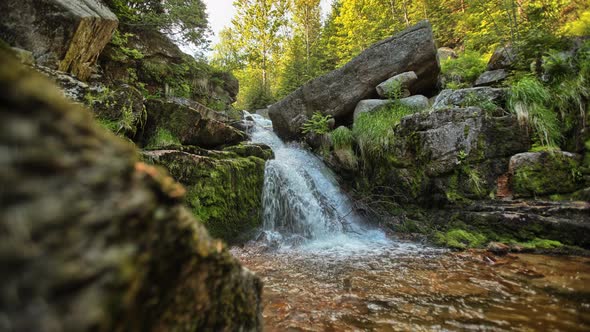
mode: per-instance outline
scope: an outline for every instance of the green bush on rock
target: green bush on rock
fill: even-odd
[[[468,86],[474,82],[486,69],[487,61],[477,52],[471,51],[467,51],[455,59],[450,58],[441,62],[441,70],[442,74],[445,79],[446,87],[455,89],[458,88],[463,88]]]

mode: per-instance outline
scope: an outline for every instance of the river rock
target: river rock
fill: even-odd
[[[442,91],[436,98],[432,107],[432,108],[436,110],[452,107],[456,107],[477,106],[479,105],[469,105],[467,100],[471,97],[473,99],[490,101],[501,107],[505,104],[507,89],[503,88],[478,87],[474,88],[470,88],[454,90],[448,89]]]
[[[490,71],[501,69],[511,69],[516,61],[517,56],[516,51],[513,47],[509,46],[501,46],[496,49],[492,55],[488,63],[487,68]]]
[[[237,262],[221,242],[210,237],[205,229],[180,202],[185,190],[166,174],[155,168],[138,161],[135,148],[99,127],[89,112],[64,99],[58,90],[39,75],[26,70],[0,51],[0,136],[0,253],[0,331],[168,331],[211,330],[244,331],[261,329],[261,281]]]
[[[503,81],[508,77],[508,73],[503,69],[497,69],[499,70],[487,71],[485,72],[480,75],[476,81],[474,85],[477,87],[484,86],[489,86]]]
[[[193,145],[205,148],[215,148],[224,145],[232,145],[244,141],[248,138],[247,134],[223,122],[205,118],[198,110],[171,101],[151,100],[146,101],[147,119],[142,137],[140,141],[141,145],[146,146],[152,149],[164,147],[172,144]]]
[[[401,85],[401,95],[395,97],[402,98],[408,97],[411,95],[411,91],[412,85],[419,79],[414,72],[406,72],[396,75],[393,77],[378,85],[376,88],[378,95],[382,98],[393,98],[395,86],[397,84]]]
[[[392,105],[397,102],[401,103],[403,105],[408,106],[414,108],[418,111],[426,109],[430,107],[429,100],[428,98],[422,95],[414,95],[414,96],[403,98],[397,101],[390,100],[374,99],[364,100],[360,101],[355,109],[353,117],[356,120],[360,114],[368,112],[372,112],[388,106]]]
[[[512,179],[511,183],[513,192],[515,197],[525,197],[544,196],[554,194],[558,194],[571,193],[583,187],[583,183],[580,169],[582,157],[579,155],[567,152],[557,151],[551,152],[528,152],[515,155],[510,159],[510,165],[509,169]]]
[[[74,74],[81,80],[85,80],[89,78],[99,55],[111,38],[113,32],[118,25],[118,19],[102,2],[95,0],[74,1],[70,0],[3,0],[0,4],[0,12],[4,13],[0,24],[0,36],[7,42],[12,45],[32,52],[39,64]]]
[[[416,93],[429,94],[433,92],[436,87],[438,75],[440,70],[436,55],[436,50],[431,26],[426,20],[390,38],[377,43],[370,47],[358,56],[342,67],[309,82],[282,100],[270,106],[269,115],[273,122],[273,126],[278,135],[284,139],[295,139],[301,137],[301,126],[316,112],[332,116],[339,122],[351,118],[359,101],[375,97],[375,87],[380,83],[397,74],[410,71],[414,71],[419,78],[414,87]]]
[[[259,109],[255,111],[255,113],[262,116],[266,118],[269,118],[269,113],[268,109]]]

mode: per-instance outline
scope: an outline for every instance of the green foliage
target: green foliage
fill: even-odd
[[[527,249],[555,249],[560,248],[564,246],[561,242],[553,240],[536,238],[532,240],[527,242],[521,243],[516,243],[519,245]]]
[[[181,145],[181,141],[168,130],[164,128],[157,128],[156,132],[150,140],[147,145],[146,149],[155,149],[168,146],[177,145]]]
[[[341,126],[336,129],[330,133],[332,142],[334,146],[334,149],[351,149],[353,144],[354,140],[353,132],[348,128],[344,126]]]
[[[207,49],[209,42],[207,39],[210,33],[205,5],[202,0],[168,0],[164,1],[158,0],[105,0],[106,3],[124,24],[161,31],[181,42],[194,45],[201,51]]]
[[[557,146],[561,139],[561,135],[559,123],[556,113],[551,110],[548,105],[551,101],[551,96],[549,91],[539,80],[532,76],[525,76],[511,85],[507,103],[508,107],[517,117],[519,122],[524,126],[531,129],[534,135],[534,139],[538,144],[551,147]]]
[[[468,85],[473,83],[486,69],[487,61],[482,55],[474,51],[467,51],[455,58],[456,59],[450,58],[441,62],[441,70],[442,74],[445,78],[445,82],[448,84],[452,82],[459,84],[463,83]]]
[[[386,97],[393,100],[398,100],[402,98],[403,98],[404,87],[403,86],[402,82],[398,80],[394,80],[389,82],[388,82],[385,89],[387,92]]]
[[[308,133],[312,133],[320,135],[327,134],[330,130],[328,122],[332,117],[328,115],[323,115],[319,112],[315,112],[309,120],[302,125],[301,129],[304,134]]]
[[[484,245],[487,241],[486,236],[482,234],[474,232],[473,233],[462,229],[453,229],[446,232],[447,233],[437,232],[435,235],[435,240],[436,244],[456,249],[462,249],[480,247]]]
[[[114,60],[124,62],[129,59],[138,60],[142,60],[145,55],[136,49],[128,47],[128,38],[134,35],[130,33],[126,33],[122,34],[118,29],[116,29],[110,42],[114,47],[115,53],[113,57]]]
[[[393,145],[394,132],[394,128],[399,122],[405,116],[415,113],[417,110],[397,102],[393,102],[390,106],[381,108],[375,111],[363,113],[355,120],[352,132],[360,149],[361,154],[364,160],[375,159],[390,151]]]

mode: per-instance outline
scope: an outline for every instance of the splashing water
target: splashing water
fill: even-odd
[[[263,229],[268,240],[275,241],[282,247],[291,248],[297,243],[304,250],[339,253],[357,253],[374,250],[379,247],[391,247],[391,242],[382,231],[371,228],[363,224],[362,218],[356,213],[350,200],[340,188],[333,174],[318,157],[294,143],[284,144],[272,130],[272,122],[256,114],[246,114],[254,119],[255,125],[252,131],[252,142],[268,144],[275,153],[275,159],[268,161],[266,165],[263,195]],[[406,244],[416,250],[416,245]]]

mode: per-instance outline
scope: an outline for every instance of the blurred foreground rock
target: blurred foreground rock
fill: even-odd
[[[139,162],[134,147],[97,126],[89,112],[67,102],[57,89],[36,74],[24,69],[13,59],[0,51],[0,130],[0,282],[0,331],[218,331],[259,330],[261,325],[260,306],[261,281],[240,266],[220,241],[211,239],[204,228],[179,202],[184,194],[184,188],[156,168]]]

